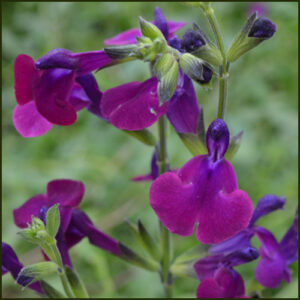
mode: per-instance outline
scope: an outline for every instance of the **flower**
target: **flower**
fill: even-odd
[[[6,243],[2,242],[2,276],[9,272],[16,281],[19,284],[23,286],[27,286],[28,283],[32,281],[32,277],[24,276],[17,277],[19,273],[23,267],[23,264],[21,264],[16,254],[12,248],[11,246]],[[29,285],[28,286],[28,287],[37,292],[43,294],[43,292],[40,285],[40,282],[36,282]]]
[[[208,155],[200,155],[193,158],[175,173],[167,172],[158,177],[152,184],[150,191],[150,204],[161,221],[168,230],[179,235],[187,236],[192,234],[197,221],[198,223],[196,237],[200,242],[209,244],[218,243],[227,239],[248,226],[252,213],[252,204],[247,194],[243,191],[238,189],[237,179],[233,168],[229,162],[224,159],[224,155],[228,147],[229,141],[229,132],[224,120],[218,119],[211,123],[207,131],[206,140],[208,151]]]
[[[245,293],[245,288],[243,280],[240,274],[237,273],[232,267],[247,263],[255,259],[259,256],[258,252],[255,248],[249,247],[242,250],[238,250],[228,255],[220,255],[209,256],[201,259],[195,263],[194,268],[197,274],[198,278],[201,282],[197,290],[197,298],[246,298]]]
[[[276,31],[276,25],[269,20],[269,19],[265,17],[261,17],[257,19],[252,26],[250,31],[248,35],[248,37],[253,37],[263,39],[268,39],[272,37]]]
[[[261,259],[258,264],[256,270],[256,278],[259,283],[268,288],[275,288],[279,286],[282,280],[289,282],[290,280],[290,272],[288,266],[298,258],[298,210],[292,225],[282,239],[279,244],[271,232],[264,228],[255,225],[255,222],[261,217],[283,207],[285,203],[285,198],[269,194],[260,199],[255,209],[251,220],[247,228],[231,238],[222,243],[212,246],[209,251],[212,254],[226,254],[251,245],[250,240],[255,235],[257,236],[261,244],[260,253]]]
[[[49,69],[41,71],[36,68],[33,59],[29,56],[22,54],[16,58],[14,67],[15,75],[15,91],[17,102],[18,103],[13,113],[13,122],[16,129],[23,137],[32,137],[39,136],[46,133],[52,128],[53,124],[64,126],[73,124],[76,120],[77,116],[76,112],[93,103],[94,99],[90,99],[84,90],[79,84],[75,82],[75,72],[71,70],[58,68]]]
[[[63,262],[66,265],[72,266],[68,251],[73,246],[79,242],[83,237],[88,237],[90,243],[115,255],[120,256],[121,254],[117,241],[102,232],[96,228],[86,214],[80,211],[78,207],[84,194],[84,186],[82,182],[66,179],[58,179],[49,182],[47,185],[47,189],[46,194],[40,194],[33,197],[26,201],[23,205],[18,208],[13,210],[14,221],[17,226],[21,228],[26,228],[27,224],[31,222],[31,217],[34,216],[39,218],[46,222],[46,215],[48,208],[58,203],[59,204],[60,218],[61,221],[59,230],[56,236],[57,244],[58,247],[62,256]]]
[[[267,9],[265,4],[260,2],[251,2],[247,7],[247,15],[252,15],[255,11],[257,15],[259,17],[265,14]]]

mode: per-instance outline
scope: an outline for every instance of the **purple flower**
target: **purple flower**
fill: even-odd
[[[208,151],[208,155],[200,155],[193,158],[182,167],[177,173],[167,172],[156,179],[152,184],[150,191],[150,204],[161,221],[168,230],[179,235],[187,236],[192,234],[196,223],[198,223],[196,234],[197,239],[201,242],[210,244],[214,243],[218,243],[227,239],[248,226],[252,213],[252,204],[247,194],[243,191],[239,190],[234,170],[230,163],[224,159],[224,155],[227,149],[229,141],[229,131],[224,121],[220,119],[216,119],[209,127],[207,132],[206,141]]]
[[[3,242],[2,243],[2,275],[4,275],[9,272],[12,276],[17,282],[19,284],[23,286],[25,286],[30,282],[31,282],[33,278],[31,277],[26,276],[22,276],[18,277],[19,272],[20,272],[23,267],[23,264],[21,264],[16,254],[12,248],[7,244]],[[40,282],[36,282],[29,285],[28,286],[28,287],[37,292],[43,294],[43,292],[40,285]]]
[[[92,244],[119,257],[121,254],[117,241],[113,239],[96,228],[91,221],[78,207],[84,194],[84,185],[79,181],[64,179],[58,179],[49,182],[47,186],[47,190],[46,194],[40,194],[33,197],[26,201],[23,205],[18,208],[13,210],[14,220],[15,223],[18,227],[23,228],[27,227],[27,224],[31,222],[31,217],[34,216],[40,218],[46,223],[46,215],[48,208],[58,203],[59,205],[61,224],[58,232],[56,236],[57,244],[62,256],[63,261],[65,265],[72,266],[70,258],[67,250],[78,243],[82,238],[87,237]]]
[[[282,239],[280,243],[278,243],[272,233],[265,229],[255,225],[255,222],[261,217],[283,207],[285,203],[285,199],[274,195],[265,195],[258,203],[255,209],[251,220],[248,227],[233,237],[220,244],[212,246],[209,251],[212,254],[227,254],[251,245],[250,240],[255,235],[257,236],[261,244],[260,253],[261,259],[257,265],[256,274],[257,281],[264,286],[270,288],[274,288],[278,287],[283,279],[289,282],[290,280],[290,274],[288,266],[298,258],[298,210],[293,223],[290,228]]]
[[[266,7],[264,3],[256,2],[251,2],[247,7],[247,13],[250,17],[255,11],[258,17],[259,17],[265,14],[266,12]]]
[[[104,92],[101,102],[101,110],[104,116],[108,119],[111,124],[120,129],[127,130],[141,130],[150,126],[157,121],[158,117],[166,113],[168,104],[167,102],[160,108],[157,93],[157,86],[158,82],[156,78],[153,77],[143,82],[130,82],[110,89]]]
[[[227,255],[222,255],[222,254],[206,257],[201,259],[195,263],[194,267],[199,279],[201,282],[197,290],[197,298],[245,298],[245,286],[242,278],[232,267],[247,263],[256,259],[259,255],[256,249],[249,247],[242,250],[236,251]]]
[[[193,30],[187,30],[183,36],[182,40],[181,41],[181,48],[185,50],[187,52],[192,52],[206,44],[200,33]]]
[[[172,39],[170,38],[174,37],[174,33],[186,25],[186,22],[184,22],[166,21],[166,20],[162,12],[159,7],[155,7],[154,18],[154,22],[153,22],[161,31],[167,40]],[[114,45],[119,45],[134,44],[138,41],[136,41],[136,37],[141,37],[142,35],[141,31],[139,29],[135,28],[134,28],[121,33],[111,38],[104,41],[105,46]]]
[[[265,17],[261,17],[257,19],[252,26],[250,31],[248,35],[250,37],[260,38],[264,39],[268,39],[272,37],[276,31],[276,25],[269,20],[269,19]]]
[[[15,91],[17,102],[18,103],[13,114],[13,123],[19,133],[24,137],[32,137],[39,136],[46,133],[52,128],[53,124],[64,126],[73,124],[77,117],[76,112],[89,104],[90,100],[82,88],[75,81],[75,73],[71,70],[55,68],[43,71],[37,70],[31,57],[21,54],[16,59],[14,67],[15,75]]]

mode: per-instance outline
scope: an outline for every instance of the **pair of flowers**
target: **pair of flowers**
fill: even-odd
[[[33,197],[28,200],[21,206],[13,211],[14,221],[19,228],[26,228],[31,222],[32,216],[39,218],[45,223],[47,211],[52,205],[59,204],[60,219],[61,221],[59,229],[56,235],[57,246],[60,252],[62,258],[63,264],[72,267],[72,263],[69,254],[69,249],[81,241],[84,237],[88,238],[91,244],[112,254],[120,257],[123,255],[119,247],[119,242],[102,232],[94,226],[92,222],[86,214],[80,210],[79,206],[84,194],[84,185],[79,181],[64,179],[52,180],[47,185],[47,189],[46,194],[40,194]],[[32,278],[28,277],[17,277],[23,266],[19,261],[16,255],[11,247],[5,243],[2,243],[2,275],[10,272],[20,285],[26,286],[30,282]],[[42,291],[39,282],[28,285],[30,288],[42,294]],[[49,258],[43,253],[46,259]]]

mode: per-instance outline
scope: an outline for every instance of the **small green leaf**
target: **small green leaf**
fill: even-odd
[[[242,131],[237,134],[231,137],[228,149],[227,150],[225,155],[225,159],[230,161],[234,156],[238,150],[241,144],[242,137],[243,133],[243,131]]]
[[[35,264],[29,265],[25,267],[22,268],[18,275],[18,279],[19,278],[22,276],[33,277],[34,280],[39,280],[44,278],[51,274],[56,273],[58,270],[58,266],[56,263],[49,261],[47,262],[42,262]]]
[[[49,298],[66,298],[63,294],[47,283],[44,281],[42,280],[40,281],[42,289],[44,292],[48,297]]]
[[[148,259],[142,257],[135,252],[134,251],[123,244],[119,242],[119,247],[123,255],[121,258],[130,263],[140,267],[147,270],[157,272],[159,268],[159,265],[155,261]]]
[[[47,231],[50,236],[54,238],[56,235],[58,231],[60,224],[60,214],[58,206],[58,204],[55,204],[49,208],[47,212],[46,221]]]
[[[195,156],[208,153],[207,152],[206,145],[201,141],[200,137],[194,134],[190,133],[179,133],[178,131],[178,134],[180,138],[184,144],[194,157]]]
[[[164,39],[164,37],[161,31],[153,24],[145,20],[141,17],[139,17],[139,22],[141,31],[143,35],[150,38],[151,40],[155,40],[156,38],[160,38]]]
[[[82,281],[76,271],[71,268],[67,266],[66,268],[65,266],[65,272],[69,282],[72,290],[76,298],[89,298],[88,292],[87,291]]]
[[[174,61],[171,67],[167,73],[163,75],[163,76],[160,80],[157,91],[159,99],[160,105],[162,105],[173,96],[174,93],[177,85],[178,74],[179,72],[179,67],[177,61]]]
[[[139,131],[135,131],[121,130],[124,132],[130,135],[138,140],[143,143],[149,146],[154,146],[156,143],[156,137],[152,134],[150,130],[146,129],[144,129]]]

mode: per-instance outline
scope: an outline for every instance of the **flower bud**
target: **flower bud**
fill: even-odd
[[[181,48],[185,50],[187,52],[192,52],[205,45],[206,44],[204,40],[199,33],[190,29],[186,31],[181,41]]]
[[[139,22],[142,34],[147,37],[151,39],[152,40],[157,39],[155,38],[160,38],[164,39],[164,37],[161,31],[153,24],[145,20],[141,17],[139,17]]]
[[[121,59],[125,58],[129,56],[133,53],[133,51],[137,49],[137,45],[133,44],[134,45],[130,44],[131,45],[125,45],[111,46],[107,46],[104,50],[107,55],[108,56],[113,59]]]
[[[239,34],[235,39],[231,45],[229,49],[227,54],[228,62],[232,62],[238,59],[242,55],[248,51],[255,47],[265,40],[266,40],[272,37],[276,31],[276,25],[268,19],[264,17],[256,18],[256,12],[250,16],[246,23],[244,27]]]

